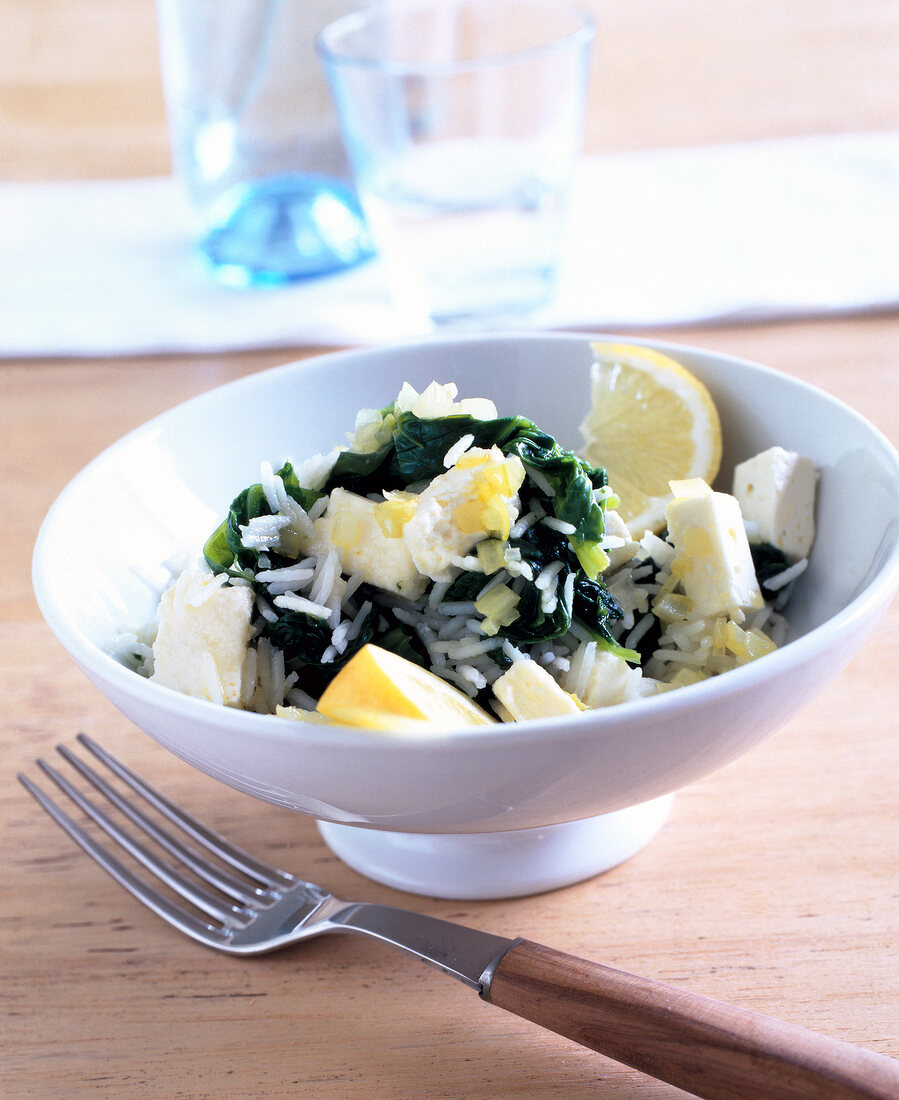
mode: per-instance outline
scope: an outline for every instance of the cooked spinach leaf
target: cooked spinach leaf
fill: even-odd
[[[328,671],[332,668],[335,673],[356,652],[374,638],[379,616],[378,611],[373,607],[364,619],[358,635],[348,645],[346,651],[335,660],[325,661],[323,657],[331,644],[333,628],[327,621],[295,610],[283,610],[275,622],[266,622],[262,632],[275,646],[284,652],[286,663],[299,662],[305,665],[312,665]]]
[[[407,411],[396,417],[391,438],[374,452],[362,453],[348,450],[340,452],[321,492],[301,488],[294,467],[288,462],[278,471],[288,493],[307,511],[320,496],[339,486],[361,495],[418,486],[445,472],[444,456],[463,436],[472,435],[474,447],[498,447],[505,456],[516,456],[532,474],[523,493],[547,513],[575,528],[570,537],[545,524],[535,524],[521,537],[510,541],[536,576],[552,562],[563,562],[550,611],[543,608],[542,594],[533,582],[519,581],[518,618],[498,633],[516,645],[529,645],[566,635],[575,620],[601,645],[633,661],[638,655],[622,649],[614,640],[610,628],[623,614],[599,578],[588,578],[581,565],[604,535],[604,506],[594,492],[608,484],[604,469],[589,467],[526,417],[506,417],[485,421],[462,415],[424,420]],[[274,623],[265,622],[263,632],[284,654],[289,667],[303,670],[304,682],[319,691],[357,650],[371,640],[427,668],[428,654],[417,634],[383,607],[368,614],[359,635],[337,661],[323,661],[333,633],[325,620],[285,609]],[[256,517],[272,513],[261,484],[251,485],[235,498],[223,523],[209,538],[203,550],[210,569],[253,581],[260,554],[243,546],[240,531]],[[461,572],[445,599],[467,601],[476,599],[487,580],[483,574]],[[265,552],[273,568],[290,563],[275,551]],[[490,656],[503,667],[511,662],[499,647]],[[378,629],[383,614],[389,626]]]
[[[226,519],[207,541],[204,547],[204,556],[213,572],[226,572],[232,576],[246,576],[248,571],[255,569],[259,552],[243,547],[240,527],[248,524],[251,519],[264,514],[271,514],[261,484],[254,484],[243,490],[232,502]]]
[[[603,506],[595,500],[594,489],[607,485],[605,470],[589,466],[524,417],[508,417],[485,421],[462,415],[429,420],[420,419],[410,412],[398,416],[393,438],[395,450],[394,469],[407,485],[428,481],[445,471],[443,460],[448,450],[460,439],[469,434],[474,437],[474,447],[487,448],[495,445],[506,455],[516,455],[525,466],[537,470],[553,489],[553,495],[534,492],[548,502],[547,512],[575,527],[575,537],[585,541],[600,541],[604,533]]]
[[[770,543],[750,543],[750,550],[758,582],[762,586],[770,579],[782,573],[791,566],[790,560],[782,550]]]
[[[243,490],[231,503],[227,517],[206,542],[203,549],[204,558],[214,572],[225,572],[232,576],[253,580],[252,573],[257,567],[259,551],[244,547],[240,528],[259,516],[273,514],[261,484],[256,483]],[[277,471],[289,495],[307,511],[322,494],[314,490],[305,489],[300,486],[293,465],[288,461]],[[288,564],[275,555],[279,560],[273,564]]]
[[[569,631],[574,620],[581,624],[598,643],[633,662],[639,662],[639,655],[630,650],[624,650],[614,639],[610,625],[624,617],[621,608],[599,579],[591,581],[580,568],[577,557],[567,537],[544,525],[533,525],[521,538],[511,540],[510,544],[530,567],[534,580],[516,583],[516,589],[520,588],[517,620],[497,632],[518,646],[559,638]],[[447,602],[476,600],[487,579],[480,573],[464,572],[455,580],[445,596]],[[557,579],[555,607],[549,613],[542,608],[542,594],[534,582],[543,568],[559,560],[565,564]],[[570,574],[574,575],[573,600],[567,596],[566,582]],[[497,660],[501,650],[490,653]]]
[[[426,669],[430,668],[430,662],[426,651],[417,634],[410,628],[404,624],[397,624],[380,635],[377,640],[378,645]]]
[[[583,541],[599,542],[604,535],[604,508],[596,499],[593,489],[602,488],[608,483],[604,469],[590,467],[571,452],[563,450],[551,436],[530,425],[528,429],[523,429],[501,447],[505,454],[516,454],[526,466],[538,470],[553,488],[553,496],[547,497],[549,514],[576,527],[573,536]]]
[[[227,537],[228,523],[225,519],[207,540],[204,545],[203,550],[204,559],[213,573],[220,573],[224,572],[233,575],[232,570],[235,555],[228,542]]]
[[[277,472],[276,476],[281,477],[285,489],[292,498],[299,503],[304,510],[308,510],[323,494],[323,492],[301,487],[293,465],[288,460]]]
[[[395,467],[395,449],[392,440],[374,452],[361,453],[348,450],[340,452],[324,486],[324,492],[330,492],[333,488],[340,487],[361,495],[406,487]]]

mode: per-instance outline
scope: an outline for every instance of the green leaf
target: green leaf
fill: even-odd
[[[565,635],[576,619],[604,646],[633,659],[636,655],[619,647],[609,627],[622,613],[603,585],[599,573],[604,556],[597,546],[604,534],[604,505],[597,501],[593,490],[607,485],[605,470],[588,466],[525,417],[507,417],[484,421],[463,415],[424,420],[407,411],[397,418],[391,441],[369,454],[341,451],[321,493],[300,487],[293,465],[286,462],[278,472],[288,493],[307,511],[318,498],[338,486],[363,495],[425,483],[445,472],[444,455],[463,437],[471,434],[474,446],[486,449],[496,445],[506,456],[517,456],[527,468],[539,472],[541,484],[531,478],[526,490],[547,512],[575,528],[572,538],[539,523],[522,537],[511,542],[537,575],[549,562],[562,561],[565,565],[558,579],[556,606],[549,614],[541,607],[541,594],[532,582],[521,583],[517,619],[498,633],[516,644],[530,644]],[[283,611],[276,622],[265,624],[264,633],[284,652],[290,666],[304,669],[304,682],[322,688],[354,652],[375,636],[380,613],[371,611],[358,637],[337,662],[323,662],[332,632],[325,622],[295,611]],[[260,484],[250,486],[234,499],[225,520],[208,539],[203,552],[212,570],[246,575],[258,565],[258,552],[242,547],[240,529],[257,516],[271,513]],[[377,642],[427,668],[427,656],[419,638],[407,627],[394,621]],[[482,573],[461,573],[446,596],[447,600],[474,601],[487,581]],[[509,658],[499,649],[490,652],[497,664],[508,665]],[[574,574],[573,598],[566,598],[566,577]],[[549,494],[540,486],[547,481],[553,492]],[[279,554],[270,554],[274,566],[279,563]]]
[[[334,674],[360,649],[374,637],[379,615],[378,610],[373,607],[365,617],[358,635],[348,645],[345,652],[332,661],[324,661],[324,655],[331,643],[332,628],[327,621],[295,610],[283,610],[275,622],[266,623],[263,632],[277,648],[283,650],[286,662],[314,666]]]
[[[607,484],[604,469],[590,467],[572,453],[561,449],[552,438],[534,427],[534,431],[524,431],[502,446],[505,454],[517,454],[525,466],[538,470],[554,489],[553,496],[544,498],[548,501],[548,511],[557,518],[576,527],[573,536],[582,542],[600,542],[604,534],[604,506],[595,499],[594,490]]]
[[[377,644],[382,647],[426,669],[430,668],[430,663],[426,653],[417,635],[409,628],[403,624],[399,624],[377,637]]]
[[[784,552],[772,544],[766,542],[750,544],[750,550],[758,582],[761,586],[767,581],[788,569],[791,564],[790,560]]]
[[[277,476],[281,477],[285,489],[292,498],[299,503],[307,512],[319,498],[324,495],[323,492],[301,487],[294,468],[290,462],[286,462],[277,472]]]
[[[597,643],[597,647],[612,653],[620,657],[631,664],[639,665],[642,661],[641,654],[635,650],[626,649],[613,639],[603,636],[599,636],[594,639]]]
[[[228,542],[227,535],[228,521],[224,520],[208,539],[204,545],[203,551],[204,557],[211,570],[215,573],[230,571],[234,561],[234,553]]]
[[[348,450],[340,452],[324,486],[324,491],[328,494],[334,487],[342,487],[363,496],[371,492],[381,492],[387,489],[404,487],[399,481],[393,468],[394,446],[391,441],[375,451],[364,454]]]
[[[224,571],[233,576],[247,576],[246,571],[255,568],[258,556],[256,551],[245,548],[242,544],[240,527],[249,523],[250,519],[262,514],[271,514],[261,484],[254,484],[242,491],[232,502],[226,519],[207,541],[204,547],[204,557],[215,573]]]
[[[258,565],[258,551],[244,547],[240,528],[259,516],[273,514],[261,484],[256,483],[243,490],[231,503],[227,517],[205,543],[203,551],[206,562],[214,572],[226,572],[232,576],[241,576],[252,580],[252,573]],[[294,468],[288,461],[277,471],[289,495],[307,511],[322,496],[321,492],[300,487]],[[275,566],[281,562],[280,554],[270,553]]]
[[[608,567],[610,560],[607,554],[601,547],[599,542],[589,541],[585,542],[572,536],[569,541],[585,574],[589,579],[594,580]]]
[[[448,450],[460,439],[471,431],[472,427],[480,423],[469,416],[455,416],[433,419],[420,419],[409,411],[398,416],[393,438],[394,454],[394,467],[404,486],[429,481],[439,474],[445,473],[444,458]]]

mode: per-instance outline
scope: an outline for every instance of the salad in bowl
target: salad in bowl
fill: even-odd
[[[383,407],[359,410],[344,443],[323,454],[261,463],[259,481],[241,490],[203,546],[202,561],[185,568],[161,598],[158,619],[124,644],[136,668],[161,685],[217,703],[302,721],[335,723],[399,734],[423,726],[436,730],[577,714],[693,684],[768,654],[787,638],[784,611],[794,583],[806,568],[814,534],[815,467],[808,458],[775,446],[737,466],[730,494],[712,489],[721,453],[718,414],[706,388],[675,360],[631,345],[593,344],[592,403],[577,454],[523,415],[501,415],[488,397],[459,397],[456,384],[431,382],[421,393],[408,383]],[[653,460],[644,441],[634,456],[604,428],[609,392],[624,387],[624,375],[643,372],[672,402],[683,385],[699,404],[688,430],[706,446],[692,449],[684,470],[674,423]],[[649,495],[639,459],[653,471],[674,444],[663,493]],[[646,405],[632,394],[619,415],[633,427],[626,438],[639,441]],[[621,499],[602,459],[605,449],[640,511]]]
[[[44,520],[33,558],[34,591],[47,622],[86,676],[141,730],[194,767],[247,795],[315,817],[326,843],[352,867],[395,887],[446,897],[497,897],[548,889],[601,872],[640,850],[663,824],[676,791],[736,759],[792,718],[838,674],[871,632],[899,583],[899,456],[879,432],[847,406],[781,372],[705,349],[578,334],[458,335],[321,355],[248,376],[176,406],[105,450],[64,489]]]

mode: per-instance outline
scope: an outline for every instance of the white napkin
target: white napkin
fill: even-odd
[[[668,149],[583,158],[575,181],[569,234],[555,301],[532,322],[541,327],[600,328],[794,317],[899,306],[899,134],[856,134],[684,149]],[[104,355],[172,351],[210,351],[268,346],[368,344],[415,335],[420,326],[390,303],[379,261],[330,277],[276,289],[234,290],[217,285],[194,258],[187,236],[187,212],[171,178],[115,181],[0,184],[0,356]]]

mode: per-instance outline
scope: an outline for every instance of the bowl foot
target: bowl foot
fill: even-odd
[[[400,890],[433,897],[470,900],[485,900],[534,894],[573,884],[608,870],[639,852],[656,834],[669,814],[673,794],[598,817],[542,827],[482,834],[415,834],[385,831],[318,821],[319,832],[332,851],[353,869],[374,880]]]

